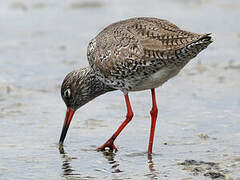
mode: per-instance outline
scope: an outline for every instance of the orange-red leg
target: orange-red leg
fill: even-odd
[[[151,129],[149,141],[148,152],[149,155],[152,154],[152,149],[154,137],[155,128],[156,122],[158,111],[158,110],[156,102],[155,89],[153,89],[155,88],[151,89],[152,99],[152,108],[150,112],[151,116]]]
[[[127,108],[127,112],[126,119],[120,126],[117,130],[107,142],[97,149],[99,151],[103,151],[107,147],[112,151],[117,151],[117,149],[115,145],[114,146],[114,141],[124,128],[131,120],[133,116],[133,114],[130,102],[128,95],[127,93],[125,96],[125,99]]]

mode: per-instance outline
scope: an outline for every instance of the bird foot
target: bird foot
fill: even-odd
[[[109,151],[113,152],[113,151],[117,152],[118,150],[114,144],[113,142],[115,142],[111,139],[109,140],[104,144],[95,150],[100,151],[105,151],[106,148],[109,148]]]

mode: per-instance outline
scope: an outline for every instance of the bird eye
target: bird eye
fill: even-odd
[[[63,94],[65,98],[70,99],[71,95],[71,92],[69,88],[65,90]]]

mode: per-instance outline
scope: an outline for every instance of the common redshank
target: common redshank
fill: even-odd
[[[106,143],[96,149],[102,151],[108,148],[112,151],[117,151],[114,141],[124,128],[132,119],[133,113],[128,94],[129,92],[134,91],[151,90],[152,98],[152,108],[150,112],[151,116],[151,126],[148,150],[148,154],[152,154],[155,127],[158,111],[155,93],[155,88],[159,87],[168,80],[178,74],[181,69],[193,58],[210,44],[213,42],[210,33],[206,34],[199,34],[181,30],[180,28],[166,20],[147,17],[142,17],[138,18],[133,18],[117,22],[110,25],[105,28],[94,38],[89,43],[87,51],[87,55],[90,66],[70,72],[65,78],[61,87],[61,94],[67,108],[66,114],[59,143],[60,147],[62,147],[66,134],[75,111],[79,108],[95,98],[105,93],[116,90],[121,90],[125,97],[127,112],[126,119]]]

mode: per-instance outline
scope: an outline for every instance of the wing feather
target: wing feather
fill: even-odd
[[[88,50],[88,58],[90,66],[102,73],[106,77],[111,74],[113,70],[116,71],[116,69],[126,69],[130,66],[134,66],[136,63],[146,65],[148,61],[158,61],[164,59],[166,59],[177,50],[186,46],[190,43],[195,41],[201,37],[201,35],[194,33],[189,32],[182,30],[175,25],[166,20],[159,19],[155,18],[133,18],[126,20],[122,21],[112,24],[107,27],[102,31],[89,43]]]

